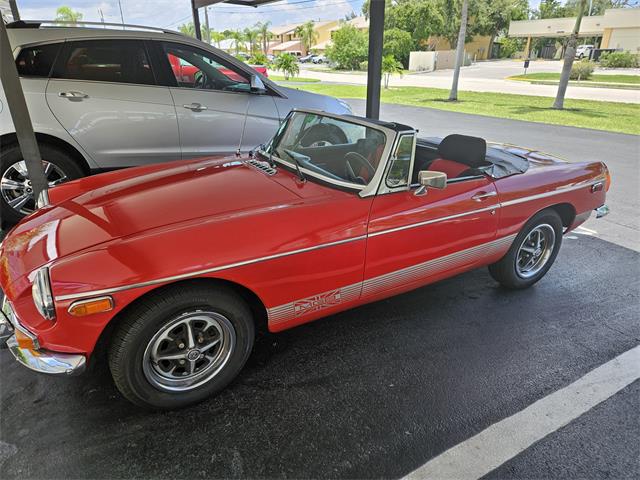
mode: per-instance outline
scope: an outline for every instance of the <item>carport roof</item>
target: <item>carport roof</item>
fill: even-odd
[[[200,8],[221,3],[226,3],[235,5],[239,5],[257,7],[261,5],[274,2],[280,0],[194,0],[193,3],[196,8]]]

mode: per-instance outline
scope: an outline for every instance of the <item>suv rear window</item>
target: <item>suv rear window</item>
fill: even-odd
[[[57,78],[109,82],[151,85],[155,83],[154,77],[143,41],[137,40],[89,40],[68,42],[62,62],[57,62],[53,77]]]
[[[56,44],[42,45],[24,48],[20,52],[16,60],[16,64],[19,76],[48,77],[50,73],[59,50],[62,44],[57,42]]]

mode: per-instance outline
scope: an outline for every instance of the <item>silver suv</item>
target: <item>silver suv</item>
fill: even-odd
[[[273,83],[246,64],[207,44],[175,32],[140,27],[123,29],[47,26],[42,23],[17,22],[8,26],[9,36],[50,185],[87,175],[96,171],[216,154],[251,150],[271,137],[284,117],[294,107],[317,109],[335,113],[351,113],[348,105],[338,99],[282,87]],[[5,93],[0,89],[0,198],[3,219],[14,221],[33,210],[34,202],[10,115],[6,105]]]

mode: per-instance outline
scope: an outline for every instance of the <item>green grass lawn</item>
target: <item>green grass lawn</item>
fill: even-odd
[[[640,85],[640,75],[614,74],[610,75],[602,74],[594,74],[589,78],[588,82],[607,83],[616,83],[636,85]],[[560,77],[560,73],[544,72],[539,73],[532,73],[525,75],[520,75],[509,77],[509,79],[514,80],[533,81],[531,80],[554,81],[558,82]]]
[[[291,77],[287,81],[284,76],[278,75],[269,75],[269,79],[275,82],[288,82],[311,83],[316,83],[321,81],[318,79],[302,77]]]
[[[449,90],[415,87],[392,88],[382,91],[381,102],[433,108],[443,110],[536,122],[587,128],[634,134],[640,134],[640,105],[624,103],[566,99],[564,111],[551,109],[553,98],[533,96],[493,93],[459,92],[459,102],[447,102]],[[326,84],[310,84],[296,87],[308,91],[343,98],[366,98],[366,86]]]

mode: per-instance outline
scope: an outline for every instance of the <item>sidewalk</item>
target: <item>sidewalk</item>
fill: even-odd
[[[558,88],[553,85],[544,85],[530,84],[526,82],[513,81],[497,78],[479,78],[478,74],[485,68],[477,64],[470,67],[464,67],[461,71],[459,83],[459,91],[490,92],[551,97],[555,97]],[[569,85],[565,98],[631,103],[640,103],[640,91],[580,86],[576,87]],[[403,77],[393,76],[390,82],[391,87],[402,87],[407,86],[449,89],[451,86],[453,70],[444,70],[430,73],[403,75]],[[325,82],[362,85],[367,85],[367,75],[352,73],[323,72],[316,70],[307,69],[305,65],[301,65],[300,77],[315,78]]]

